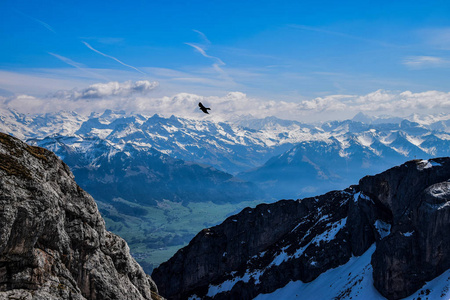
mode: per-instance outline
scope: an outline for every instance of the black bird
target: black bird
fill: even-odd
[[[200,111],[201,109],[204,113],[209,114],[208,111],[209,110],[210,110],[212,109],[205,107],[200,101],[198,105],[200,107]]]

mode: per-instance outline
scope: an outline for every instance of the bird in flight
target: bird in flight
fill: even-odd
[[[200,111],[201,109],[204,113],[209,114],[208,111],[209,110],[210,110],[212,109],[205,107],[200,101],[198,105],[200,107]]]

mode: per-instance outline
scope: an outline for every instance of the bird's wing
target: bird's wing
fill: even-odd
[[[202,103],[200,101],[198,105],[202,110],[204,107]]]

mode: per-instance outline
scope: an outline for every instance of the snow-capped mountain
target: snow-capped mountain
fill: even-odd
[[[450,136],[447,124],[450,120],[449,115],[425,116],[412,115],[408,120],[386,117],[377,118],[359,114],[353,120],[328,122],[313,125],[270,117],[263,119],[255,119],[248,116],[231,122],[215,122],[211,120],[194,120],[172,116],[168,118],[157,115],[149,116],[108,110],[101,114],[82,116],[72,112],[65,112],[33,116],[20,114],[13,111],[3,111],[0,121],[1,130],[38,145],[54,151],[72,167],[80,166],[80,162],[68,161],[68,153],[84,153],[83,165],[95,164],[94,158],[100,156],[102,151],[122,152],[125,146],[138,149],[140,153],[158,151],[176,159],[204,164],[259,184],[274,198],[292,198],[308,196],[334,189],[341,189],[356,182],[361,176],[375,173],[414,158],[426,158],[449,155]]]
[[[115,144],[132,143],[138,146],[152,148],[175,158],[207,164],[232,174],[260,165],[274,155],[284,152],[301,140],[309,137],[310,133],[309,129],[303,129],[298,126],[293,130],[288,131],[284,128],[263,131],[251,130],[230,123],[185,119],[173,116],[166,118],[156,115],[149,117],[138,115],[126,116],[105,122],[105,115],[111,112],[106,112],[101,116],[90,119],[82,124],[76,134],[81,136],[98,137]]]
[[[450,135],[445,132],[431,130],[420,124],[404,120],[397,124],[368,124],[351,121],[324,123],[321,128],[328,137],[322,140],[315,140],[303,141],[284,153],[270,159],[261,167],[238,174],[239,177],[259,184],[277,198],[299,198],[325,192],[331,189],[340,189],[357,182],[358,178],[368,175],[372,175],[390,167],[400,164],[409,159],[420,158],[427,158],[450,155]]]
[[[3,109],[0,113],[0,129],[32,144],[44,147],[54,152],[70,166],[79,184],[94,196],[99,203],[111,230],[118,230],[129,242],[133,252],[142,253],[144,248],[134,248],[136,244],[156,252],[168,244],[167,240],[165,245],[139,242],[148,240],[148,228],[154,221],[149,213],[144,222],[142,214],[147,213],[149,206],[171,220],[176,217],[159,210],[155,204],[171,200],[190,210],[186,203],[194,203],[195,209],[200,210],[203,203],[214,203],[209,209],[213,212],[220,210],[223,216],[236,212],[236,203],[251,199],[257,201],[271,201],[283,198],[299,198],[355,184],[360,177],[377,172],[410,159],[449,155],[449,132],[441,123],[447,120],[445,115],[424,117],[412,116],[409,120],[395,121],[383,118],[393,123],[373,122],[339,121],[317,124],[307,124],[270,117],[261,120],[247,117],[227,122],[214,122],[212,118],[199,120],[176,117],[149,116],[108,110],[103,113],[85,116],[70,112],[36,115],[26,115]],[[196,233],[174,232],[173,228],[159,229],[160,236],[184,237],[170,244],[180,247]],[[201,212],[196,219],[197,229],[215,224],[221,220],[202,219]],[[139,230],[119,231],[130,226]],[[133,225],[126,219],[133,216]],[[233,203],[225,208],[221,203]],[[164,260],[153,260],[156,265]],[[174,246],[170,251],[178,250]]]
[[[157,201],[166,200],[186,203],[208,201],[220,203],[246,201],[265,198],[264,194],[253,184],[234,177],[230,174],[216,169],[210,166],[193,162],[188,162],[171,157],[153,148],[125,142],[113,143],[107,140],[96,137],[89,137],[81,138],[78,134],[70,137],[58,136],[51,136],[41,139],[30,139],[29,141],[54,152],[69,165],[77,180],[78,184],[88,191],[97,200],[113,204],[118,204],[114,199],[124,199],[131,202],[149,206],[157,206]]]
[[[289,127],[278,126],[269,130],[253,130],[230,123],[187,119],[180,118],[173,116],[166,118],[156,115],[150,117],[138,114],[126,115],[122,112],[107,111],[100,115],[93,114],[88,117],[66,112],[34,116],[32,117],[14,112],[8,111],[3,113],[0,125],[1,130],[26,140],[33,139],[37,144],[39,139],[55,135],[70,137],[76,140],[94,138],[105,140],[114,145],[132,144],[138,147],[157,150],[172,157],[188,161],[193,161],[210,165],[229,173],[237,173],[260,165],[274,155],[284,152],[300,141],[311,137],[311,129],[297,125]]]
[[[44,137],[56,134],[66,136],[73,135],[76,130],[80,127],[82,123],[88,120],[88,117],[80,115],[74,112],[67,112],[51,113],[36,115],[23,114],[12,110],[0,109],[0,131],[10,134],[22,140],[35,137]]]

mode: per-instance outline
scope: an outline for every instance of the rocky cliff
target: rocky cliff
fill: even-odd
[[[155,284],[130,255],[128,246],[124,240],[106,230],[104,222],[93,199],[75,183],[74,178],[68,167],[52,153],[42,148],[32,147],[10,136],[0,133],[0,299],[131,299],[160,299]]]
[[[386,222],[391,225],[390,234],[377,242],[377,248],[372,258],[372,263],[374,270],[374,285],[386,298],[395,299],[405,297],[419,288],[425,281],[429,281],[450,268],[450,158],[410,162],[373,177],[363,178],[360,182],[361,191],[387,212]]]
[[[406,296],[421,288],[424,283],[438,276],[450,268],[450,233],[450,158],[437,158],[426,161],[422,160],[411,161],[377,175],[364,177],[357,186],[353,186],[343,191],[334,191],[321,196],[294,201],[285,200],[272,204],[262,204],[253,209],[248,208],[229,218],[219,225],[202,231],[184,248],[180,250],[168,261],[155,270],[152,276],[160,289],[161,295],[171,299],[251,299],[262,293],[270,293],[292,281],[311,282],[326,271],[348,262],[352,256],[360,256],[375,244],[376,248],[372,256],[371,264],[365,269],[373,271],[373,284],[380,294],[389,299],[398,299]],[[361,280],[357,274],[348,274],[349,286],[336,297],[341,300],[350,295]]]

